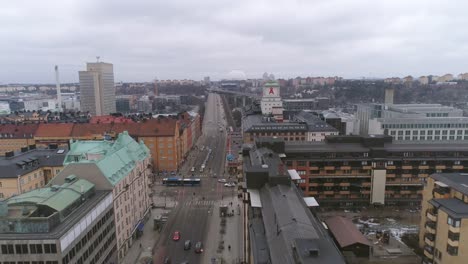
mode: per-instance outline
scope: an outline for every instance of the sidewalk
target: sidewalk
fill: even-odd
[[[145,223],[142,236],[134,240],[132,245],[125,256],[120,263],[125,264],[131,264],[138,263],[139,259],[143,252],[147,252],[152,256],[152,252],[155,245],[159,238],[160,232],[153,229],[153,220],[155,216],[170,212],[171,209],[175,207],[176,203],[173,199],[167,199],[166,204],[166,208],[157,208],[151,209],[151,211],[147,221]],[[164,197],[154,195],[152,198],[155,205],[156,204],[164,204]],[[155,190],[156,186],[152,189]]]

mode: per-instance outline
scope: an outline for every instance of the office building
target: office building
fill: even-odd
[[[108,191],[100,191],[96,189],[94,184],[86,180],[78,178],[74,175],[70,175],[62,185],[54,185],[33,190],[0,202],[0,255],[1,263],[30,264],[88,264],[108,263],[112,260],[116,247],[114,216],[114,211],[112,207],[112,193]]]
[[[319,97],[315,98],[293,99],[282,99],[284,111],[290,113],[299,112],[305,110],[324,110],[329,108],[330,104],[330,99],[326,97]]]
[[[7,152],[5,157],[0,157],[0,199],[8,198],[17,195],[36,189],[43,187],[63,169],[63,163],[67,150],[65,149],[36,149],[34,144],[30,146],[21,148],[21,152]]]
[[[243,148],[244,177],[246,186],[244,197],[244,215],[245,219],[244,232],[245,243],[244,252],[244,263],[258,263],[287,264],[300,263],[307,264],[317,263],[344,264],[345,260],[319,219],[312,213],[309,207],[318,206],[311,198],[304,198],[291,179],[281,159],[281,155],[269,148],[259,145]]]
[[[347,113],[337,110],[329,109],[331,110],[326,110],[319,113],[320,118],[326,122],[326,123],[335,128],[339,131],[339,135],[359,135],[359,120],[352,114]]]
[[[88,112],[94,116],[107,115],[116,112],[116,105],[114,81],[113,65],[109,63],[98,62],[94,63],[87,63],[87,71],[79,71],[80,91],[81,92],[80,101],[81,111]]]
[[[326,136],[333,135],[338,135],[338,130],[329,125],[316,116],[309,112],[303,111],[293,116],[292,119],[287,122],[279,122],[274,118],[255,114],[244,117],[242,121],[242,130],[244,143],[253,143],[256,138],[273,137],[283,138],[286,141],[320,141],[324,140]]]
[[[463,117],[463,111],[459,109],[438,104],[395,104],[391,105],[377,104],[364,104],[358,106],[357,116],[359,120],[361,135],[391,135],[395,141],[418,141],[422,142],[429,141],[459,141],[468,139],[468,117]]]
[[[144,219],[150,211],[150,190],[148,186],[151,169],[151,156],[147,147],[141,142],[137,142],[130,137],[126,131],[119,134],[115,141],[79,141],[71,142],[70,150],[64,160],[65,167],[59,175],[52,179],[52,184],[61,185],[65,183],[70,175],[75,175],[94,184],[96,190],[111,192],[111,203],[115,212],[114,221],[118,256],[119,260],[124,257],[136,239],[138,230],[143,227]]]
[[[279,138],[257,139],[256,145],[268,146],[277,153],[284,154],[282,159],[288,169],[296,170],[301,179],[299,186],[306,196],[315,197],[321,206],[340,207],[354,207],[374,205],[402,205],[419,206],[422,199],[423,187],[429,175],[434,173],[449,172],[468,173],[468,143],[454,143],[440,144],[436,143],[420,144],[399,143],[393,142],[390,136],[372,136],[368,137],[352,136],[330,136],[321,142],[297,142],[285,141]]]
[[[420,247],[424,249],[423,263],[454,264],[465,263],[468,256],[468,248],[464,243],[468,238],[468,174],[464,173],[436,173],[429,177],[423,192],[423,196],[419,234],[419,241]]]

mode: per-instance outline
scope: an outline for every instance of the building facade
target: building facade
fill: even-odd
[[[35,149],[35,145],[24,147],[21,152],[14,153],[14,152],[7,153],[6,157],[0,157],[0,199],[4,199],[43,187],[63,169],[63,163],[67,150],[65,149]]]
[[[71,174],[62,185],[54,185],[34,190],[8,199],[0,202],[0,253],[2,263],[60,264],[108,263],[114,260],[113,256],[116,249],[116,242],[114,218],[114,211],[112,205],[112,194],[108,191],[97,191],[94,184],[83,179],[79,179]]]
[[[282,101],[280,95],[280,87],[278,83],[274,81],[269,81],[264,84],[261,102],[261,109],[263,114],[266,115],[272,114],[274,108],[282,108],[283,106]]]
[[[116,112],[116,105],[114,81],[113,65],[109,63],[98,62],[96,63],[87,63],[87,71],[79,71],[80,91],[81,92],[80,103],[81,111],[88,112],[94,116],[106,115]]]
[[[391,137],[385,136],[362,137],[356,136],[334,136],[320,142],[285,142],[279,139],[269,139],[257,140],[257,146],[264,144],[269,145],[277,152],[284,154],[283,160],[288,169],[295,169],[301,178],[300,187],[306,196],[313,196],[320,202],[321,206],[334,206],[347,207],[377,205],[386,205],[419,206],[422,199],[423,187],[431,173],[452,172],[468,173],[468,143],[438,144],[405,144],[393,142]]]
[[[463,244],[468,238],[468,176],[464,173],[437,173],[430,176],[424,189],[423,196],[419,234],[419,246],[424,249],[423,263],[426,264],[430,263],[451,264],[465,263],[468,256],[468,248]]]
[[[22,125],[10,124],[2,124],[0,127],[0,155],[4,156],[6,152],[17,151],[24,147],[28,147],[35,144],[34,136],[38,127],[38,124],[26,124]]]
[[[119,134],[115,141],[80,141],[72,142],[70,150],[67,155],[64,162],[65,167],[62,172],[52,180],[52,184],[62,185],[70,175],[76,175],[81,178],[85,179],[95,185],[96,190],[109,191],[112,193],[112,203],[115,213],[114,217],[118,258],[121,259],[127,254],[128,250],[135,240],[137,236],[137,232],[144,222],[144,220],[150,210],[150,198],[149,179],[151,171],[151,157],[148,148],[141,142],[137,142],[129,136],[127,131]]]

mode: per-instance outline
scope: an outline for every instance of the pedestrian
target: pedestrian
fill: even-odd
[[[142,247],[142,244],[140,242],[139,246],[141,250]]]

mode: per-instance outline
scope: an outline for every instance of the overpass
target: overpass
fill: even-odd
[[[211,92],[221,94],[232,95],[242,97],[246,97],[251,98],[255,100],[261,99],[261,96],[257,94],[251,93],[240,92],[234,91],[229,91],[216,88],[211,88],[206,90],[209,92]]]

